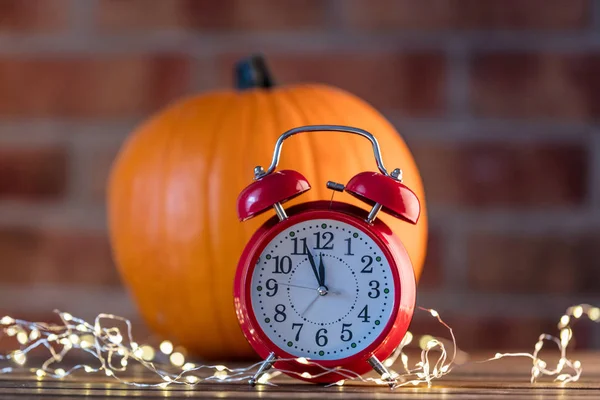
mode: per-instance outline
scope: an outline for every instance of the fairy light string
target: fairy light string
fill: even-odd
[[[0,368],[0,374],[8,374],[20,371],[28,371],[39,379],[53,378],[62,379],[77,372],[93,374],[102,373],[124,384],[136,387],[152,387],[165,388],[171,385],[195,386],[205,382],[220,382],[224,383],[245,382],[255,374],[262,362],[234,369],[224,365],[201,365],[186,361],[186,349],[176,347],[169,341],[162,341],[157,349],[148,344],[139,344],[133,340],[131,321],[112,314],[99,314],[91,324],[66,312],[56,311],[61,322],[57,324],[25,321],[6,316],[0,319],[0,333],[17,341],[20,347],[0,356],[7,365]],[[342,385],[348,382],[357,381],[378,385],[391,385],[392,389],[410,385],[414,386],[423,385],[432,386],[432,382],[448,374],[457,367],[456,360],[459,351],[452,328],[444,322],[436,310],[418,307],[435,319],[448,331],[450,339],[438,338],[426,335],[416,338],[408,331],[398,348],[383,363],[389,370],[389,376],[373,377],[362,377],[351,371],[338,368],[327,368],[304,357],[290,359],[309,366],[317,366],[320,372],[311,374],[272,369],[259,378],[258,384],[274,385],[273,379],[284,372],[306,378],[313,378],[334,372],[343,378],[332,385]],[[576,321],[586,318],[596,323],[600,322],[600,308],[586,303],[569,307],[558,323],[559,336],[544,333],[540,335],[532,353],[497,353],[494,357],[478,362],[489,362],[508,357],[525,357],[531,359],[532,366],[530,379],[532,383],[545,376],[554,377],[554,381],[565,384],[579,380],[583,370],[581,361],[569,359],[567,350],[574,336],[572,326]],[[123,373],[134,363],[138,363],[159,378],[153,383],[138,382],[123,377]],[[64,370],[61,364],[72,350],[84,351],[95,363],[81,363]],[[556,364],[550,367],[539,355],[546,343],[553,343],[561,354]],[[28,357],[32,351],[45,349],[49,357],[38,366],[27,365]],[[420,359],[411,363],[405,350],[411,346],[420,348]]]
[[[491,361],[507,357],[526,357],[532,359],[532,367],[530,381],[533,383],[543,376],[555,376],[554,381],[565,384],[579,380],[583,370],[580,360],[573,360],[567,357],[567,349],[574,336],[572,326],[579,320],[584,317],[595,323],[600,322],[600,308],[587,304],[580,304],[568,308],[565,313],[560,319],[558,323],[559,335],[555,336],[544,333],[540,335],[532,353],[498,353],[493,357],[485,361]],[[546,361],[539,357],[539,354],[544,347],[546,342],[551,342],[556,345],[560,354],[559,359],[554,367],[549,367]]]

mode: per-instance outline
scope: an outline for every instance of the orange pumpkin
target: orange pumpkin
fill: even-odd
[[[422,181],[409,149],[390,123],[366,102],[340,89],[318,84],[306,84],[273,87],[261,58],[251,58],[238,65],[238,90],[223,90],[181,100],[161,111],[137,128],[124,145],[114,163],[108,186],[109,231],[115,259],[124,282],[130,290],[145,321],[159,335],[187,348],[194,355],[207,359],[238,359],[250,357],[254,354],[239,330],[232,299],[232,286],[238,258],[251,235],[273,212],[241,224],[236,217],[236,199],[240,191],[252,181],[254,166],[268,166],[276,139],[281,133],[296,126],[314,124],[338,124],[360,127],[373,133],[380,142],[384,162],[389,170],[399,166],[404,171],[404,182],[416,192],[423,204],[422,216],[417,226],[380,214],[381,218],[398,234],[410,254],[417,278],[421,274],[426,250],[427,222]],[[312,190],[290,202],[286,206],[317,199],[330,199],[332,192],[326,188],[326,180],[345,183],[359,171],[377,171],[370,144],[362,138],[342,133],[316,133],[294,136],[283,148],[280,169],[295,169],[303,173],[313,185]],[[349,195],[337,193],[335,199],[366,207]]]

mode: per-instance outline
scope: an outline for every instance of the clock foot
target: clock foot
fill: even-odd
[[[393,387],[395,383],[395,380],[389,370],[381,363],[377,357],[373,355],[367,360],[375,372],[376,372],[381,376],[382,380],[387,381],[389,386]]]
[[[255,386],[258,381],[259,381],[260,377],[266,373],[273,365],[276,359],[276,355],[272,351],[269,355],[262,363],[256,373],[248,382],[251,386]]]

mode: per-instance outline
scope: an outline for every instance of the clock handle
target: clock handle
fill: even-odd
[[[383,163],[379,145],[376,138],[372,134],[365,130],[355,127],[339,125],[308,125],[291,129],[282,134],[276,142],[271,163],[269,167],[265,172],[261,166],[257,166],[254,171],[254,179],[257,180],[266,176],[274,172],[279,162],[283,141],[292,136],[304,132],[329,131],[344,132],[359,135],[369,140],[372,144],[374,155],[379,171],[386,176],[390,176]]]
[[[308,182],[305,177],[295,171],[286,171],[274,172],[279,162],[283,143],[288,138],[301,132],[332,131],[349,133],[361,136],[369,140],[372,145],[374,157],[380,173],[368,172],[362,172],[352,178],[344,189],[352,195],[369,204],[372,208],[365,220],[371,224],[381,210],[396,217],[404,220],[412,224],[416,224],[420,214],[420,204],[416,194],[402,183],[402,169],[396,168],[389,174],[382,161],[380,148],[376,138],[368,131],[355,127],[339,125],[308,125],[294,128],[283,133],[276,142],[271,163],[266,172],[261,165],[254,168],[254,182],[242,191],[238,197],[238,217],[242,222],[274,207],[279,219],[284,220],[288,218],[281,204],[285,201],[289,200],[310,189]],[[343,190],[341,186],[335,190]]]

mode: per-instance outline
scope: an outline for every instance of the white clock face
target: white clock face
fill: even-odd
[[[351,225],[332,219],[315,219],[296,224],[281,232],[268,243],[259,258],[252,276],[251,287],[252,308],[261,328],[274,344],[292,355],[317,360],[334,360],[349,357],[366,348],[379,336],[391,317],[394,304],[394,283],[390,265],[383,252],[376,243],[362,231]]]

